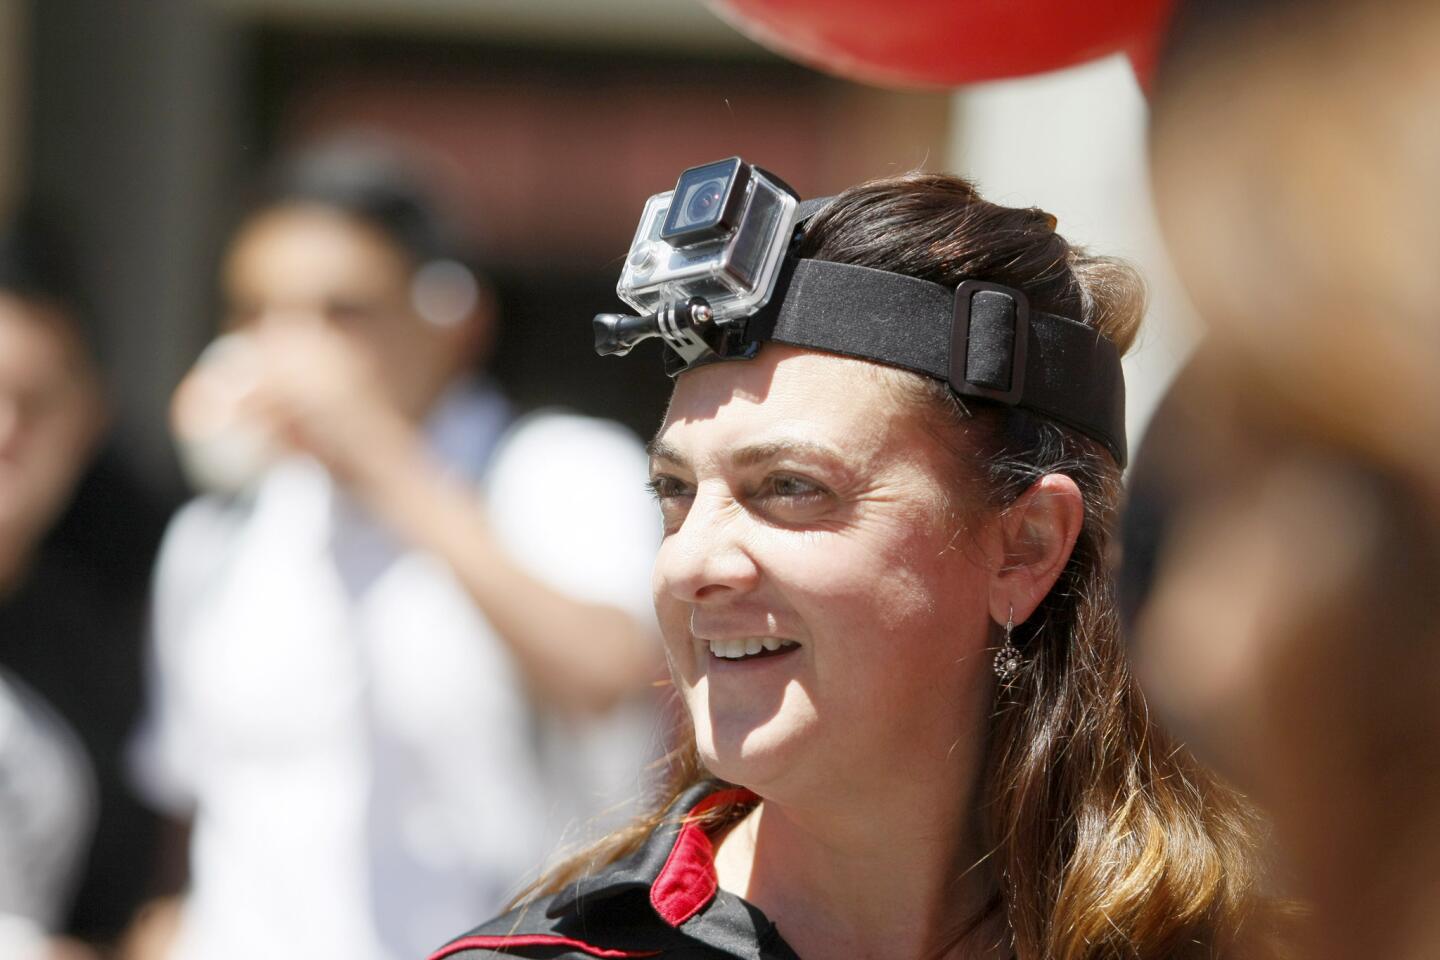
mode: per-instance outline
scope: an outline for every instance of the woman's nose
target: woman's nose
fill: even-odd
[[[697,494],[681,526],[664,539],[657,558],[656,569],[657,586],[674,598],[689,603],[718,602],[745,593],[758,582],[760,572],[750,549],[747,520],[743,511],[732,499],[716,495]]]

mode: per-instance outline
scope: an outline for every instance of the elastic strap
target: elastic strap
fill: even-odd
[[[931,282],[867,267],[806,259],[787,262],[771,302],[747,323],[744,333],[716,360],[753,355],[760,342],[769,341],[865,359],[917,372],[947,382],[960,394],[1018,406],[1050,418],[1102,443],[1122,467],[1126,462],[1124,383],[1119,353],[1114,344],[1086,325],[1059,315],[1030,311],[1022,292],[995,284],[968,281],[957,290]]]

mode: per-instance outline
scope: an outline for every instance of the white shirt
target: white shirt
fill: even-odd
[[[10,960],[40,959],[47,955],[46,936],[58,926],[84,864],[96,811],[96,791],[90,762],[76,736],[55,712],[19,679],[0,668],[0,958]]]
[[[152,709],[137,746],[138,776],[150,798],[178,813],[193,809],[192,884],[175,956],[180,960],[281,959],[412,960],[495,912],[550,853],[574,819],[638,795],[640,770],[652,749],[652,721],[631,716],[563,737],[556,719],[538,714],[505,647],[442,561],[402,546],[339,493],[319,465],[298,459],[273,468],[247,504],[202,497],[175,518],[161,551],[155,593]],[[633,437],[617,425],[571,415],[537,414],[507,428],[504,401],[492,388],[452,390],[426,424],[432,448],[444,463],[480,485],[496,536],[519,564],[561,591],[620,607],[652,624],[649,575],[659,530],[645,487],[645,456]],[[585,777],[596,768],[608,771],[608,785]]]

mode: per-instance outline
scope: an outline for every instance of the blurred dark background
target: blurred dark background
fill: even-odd
[[[326,0],[157,0],[118,4],[105,0],[4,0],[9,33],[12,161],[4,188],[8,199],[28,195],[59,214],[79,249],[82,278],[97,308],[103,356],[110,373],[120,455],[147,487],[171,502],[183,495],[163,423],[170,390],[215,330],[214,273],[219,244],[255,172],[279,151],[334,132],[384,134],[413,144],[442,164],[480,232],[503,302],[505,327],[493,371],[522,405],[560,404],[621,419],[643,435],[655,428],[667,388],[657,357],[641,359],[624,373],[589,351],[589,316],[614,307],[613,281],[646,195],[668,188],[682,167],[736,153],[776,170],[807,196],[946,157],[951,101],[945,94],[886,93],[835,80],[780,60],[747,42],[697,3],[635,0],[599,5],[573,0],[540,3],[419,0],[404,4]]]

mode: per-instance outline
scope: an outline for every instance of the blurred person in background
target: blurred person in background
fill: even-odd
[[[181,958],[405,958],[419,956],[479,910],[494,910],[555,843],[559,829],[605,804],[639,795],[634,765],[646,755],[654,721],[605,719],[646,689],[659,667],[647,582],[656,529],[640,444],[615,424],[554,412],[518,417],[494,383],[477,372],[496,330],[496,306],[454,209],[421,186],[422,172],[391,148],[350,141],[316,148],[279,167],[231,237],[222,268],[227,331],[177,389],[172,413],[183,462],[211,493],[187,505],[168,530],[155,581],[153,699],[135,751],[140,780],[148,796],[189,827],[189,881],[172,938],[164,910],[149,913],[132,952]]]
[[[80,941],[103,945],[117,936],[145,891],[155,821],[127,794],[122,769],[122,742],[139,706],[141,628],[147,577],[163,517],[103,447],[107,416],[100,366],[89,330],[90,312],[79,295],[68,257],[48,220],[30,209],[0,225],[0,956],[8,958],[88,956]],[[53,939],[62,932],[77,939]]]
[[[1125,543],[1126,578],[1138,666],[1151,701],[1272,815],[1286,880],[1308,908],[1298,921],[1301,954],[1315,959],[1440,957],[1440,471],[1440,124],[1440,6],[1426,0],[1358,4],[1270,2],[1196,4],[1185,10],[1157,86],[1152,143],[1159,210],[1179,267],[1211,331],[1209,343],[1157,415],[1135,468]]]

